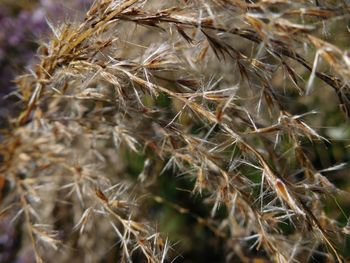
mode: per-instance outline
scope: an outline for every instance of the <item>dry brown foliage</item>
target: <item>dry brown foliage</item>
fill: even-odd
[[[336,220],[326,213],[323,201],[338,195],[346,195],[314,167],[303,147],[305,141],[328,141],[303,120],[308,113],[295,115],[289,108],[289,100],[320,91],[317,86],[324,82],[336,95],[345,119],[350,116],[349,88],[350,60],[348,51],[339,44],[326,40],[324,30],[334,27],[334,22],[345,26],[345,35],[350,8],[346,1],[223,0],[153,1],[149,0],[103,0],[94,2],[83,21],[52,26],[52,34],[48,43],[42,43],[38,53],[40,61],[29,74],[21,76],[16,80],[23,107],[20,116],[10,120],[8,129],[3,132],[0,186],[6,184],[11,190],[1,197],[1,218],[9,217],[20,224],[23,244],[32,244],[37,262],[49,261],[55,256],[59,262],[101,262],[113,247],[114,262],[170,262],[175,254],[165,234],[157,231],[156,220],[141,207],[151,200],[161,204],[168,203],[154,188],[161,172],[173,169],[173,174],[182,174],[194,182],[192,191],[193,195],[199,194],[212,209],[211,217],[202,217],[179,205],[172,203],[167,204],[179,213],[188,214],[211,231],[216,238],[224,241],[227,262],[249,262],[254,251],[263,251],[265,260],[276,262],[307,262],[316,254],[322,254],[329,262],[342,261],[341,246],[346,232]],[[136,152],[146,157],[143,171],[136,180],[131,180],[125,168],[125,152]],[[226,216],[215,216],[219,207],[225,207]],[[283,231],[283,224],[289,225],[290,231]]]

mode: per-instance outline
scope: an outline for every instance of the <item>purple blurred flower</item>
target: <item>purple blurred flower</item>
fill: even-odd
[[[16,232],[14,227],[11,223],[9,219],[10,218],[2,218],[2,220],[0,220],[0,248],[1,246],[0,253],[0,262],[9,262],[13,260],[14,256]]]
[[[2,8],[0,11],[0,28],[2,29],[0,33],[0,79],[2,86],[0,89],[0,95],[1,97],[9,92],[14,84],[9,81],[13,79],[14,72],[19,70],[26,66],[28,62],[31,62],[36,47],[34,43],[34,39],[37,38],[47,30],[47,23],[46,25],[44,10],[38,8],[35,12],[30,12],[25,10],[20,12],[15,16],[10,16],[11,12],[8,8]]]

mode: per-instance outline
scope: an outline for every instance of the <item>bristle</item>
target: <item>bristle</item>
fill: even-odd
[[[158,224],[157,213],[167,212],[190,218],[189,223],[197,225],[187,234],[190,241],[196,230],[204,228],[208,233],[208,246],[219,244],[227,262],[254,262],[257,254],[262,262],[304,262],[316,255],[322,255],[329,261],[341,261],[343,252],[339,246],[348,230],[348,226],[341,228],[336,220],[337,214],[327,214],[325,202],[343,191],[321,173],[339,171],[347,166],[334,163],[329,168],[317,169],[312,155],[303,146],[309,144],[332,144],[333,140],[315,125],[310,116],[320,115],[322,104],[315,112],[314,103],[299,109],[294,108],[327,89],[335,94],[331,103],[350,115],[349,77],[350,72],[348,51],[327,39],[323,26],[331,30],[335,19],[345,24],[350,7],[342,1],[320,1],[316,6],[313,1],[265,0],[261,1],[225,0],[154,1],[150,0],[106,0],[94,2],[83,20],[57,25],[50,22],[51,33],[48,41],[39,48],[39,61],[28,75],[19,76],[16,81],[21,98],[21,112],[11,120],[0,145],[0,217],[7,215],[23,224],[23,244],[31,244],[37,261],[80,262],[171,262],[183,249]],[[167,190],[175,197],[176,189],[185,193],[188,204],[178,200],[167,200]],[[198,200],[198,209],[188,206],[194,199]],[[106,260],[106,254],[112,254],[113,260]],[[186,182],[175,189],[180,179]]]

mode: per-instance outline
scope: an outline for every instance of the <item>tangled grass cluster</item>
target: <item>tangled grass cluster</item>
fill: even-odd
[[[16,89],[12,81],[15,75],[27,66],[33,64],[35,59],[34,55],[37,47],[37,41],[44,36],[49,29],[46,21],[49,20],[57,21],[62,20],[64,16],[75,15],[73,16],[78,17],[92,0],[75,0],[71,1],[65,0],[58,1],[52,0],[18,0],[14,1],[10,0],[1,0],[0,3],[0,83],[0,129],[8,114],[16,110],[15,103],[17,99],[11,92]]]
[[[321,0],[316,1],[260,0],[255,1],[233,0],[100,0],[93,3],[83,21],[71,21],[57,26],[51,24],[52,34],[48,43],[41,43],[38,53],[39,62],[30,73],[17,78],[18,95],[21,99],[21,115],[10,119],[2,132],[0,178],[1,220],[9,220],[15,225],[21,248],[31,247],[37,262],[85,262],[166,262],[186,260],[180,257],[183,247],[159,228],[158,219],[164,207],[192,218],[191,224],[205,229],[208,246],[217,248],[226,262],[250,262],[254,258],[268,262],[306,262],[315,259],[331,262],[344,260],[344,239],[350,227],[338,222],[339,213],[327,213],[326,202],[340,196],[349,196],[326,177],[324,173],[337,171],[345,166],[334,162],[328,169],[318,170],[304,146],[308,144],[330,146],[333,140],[311,127],[316,112],[294,108],[294,101],[315,96],[329,90],[334,94],[326,100],[344,113],[344,120],[350,117],[350,57],[348,52],[349,34],[348,22],[350,7],[345,1]],[[188,201],[178,203],[168,200],[163,193],[173,186]],[[204,212],[185,206],[194,199]],[[336,40],[335,33],[344,38]],[[195,262],[206,262],[198,257]]]

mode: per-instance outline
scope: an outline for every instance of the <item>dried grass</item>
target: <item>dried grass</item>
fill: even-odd
[[[32,245],[37,262],[49,262],[52,257],[60,258],[56,262],[101,262],[114,245],[117,249],[111,257],[122,262],[168,262],[174,254],[165,233],[160,234],[151,215],[143,214],[141,207],[151,200],[171,207],[181,214],[188,214],[211,231],[217,239],[224,240],[227,261],[239,260],[248,263],[253,248],[263,252],[269,262],[305,262],[320,253],[330,262],[343,260],[338,248],[343,241],[345,230],[325,212],[324,201],[337,195],[346,195],[314,167],[303,147],[305,139],[316,142],[328,140],[305,122],[304,115],[296,115],[288,110],[288,101],[295,98],[284,95],[283,88],[296,91],[299,95],[321,92],[316,85],[318,78],[336,93],[340,109],[350,117],[349,86],[349,53],[342,48],[323,40],[322,30],[336,23],[347,23],[350,7],[342,1],[284,1],[202,0],[176,1],[104,0],[95,2],[87,13],[84,21],[52,26],[52,35],[48,43],[42,43],[38,53],[40,61],[29,74],[18,77],[17,84],[23,107],[21,114],[10,121],[0,148],[3,159],[0,170],[2,181],[12,190],[1,198],[1,217],[11,217],[26,234],[22,243]],[[177,174],[184,174],[194,181],[192,193],[201,195],[204,203],[211,204],[211,216],[205,218],[177,204],[169,203],[154,190],[160,172],[171,169]],[[136,152],[146,157],[143,171],[135,182],[129,178],[125,166],[125,152]],[[219,207],[226,207],[226,216],[216,216]],[[282,224],[290,225],[289,233],[283,232]],[[254,172],[259,176],[258,183],[249,175]],[[284,75],[278,85],[275,80]]]

